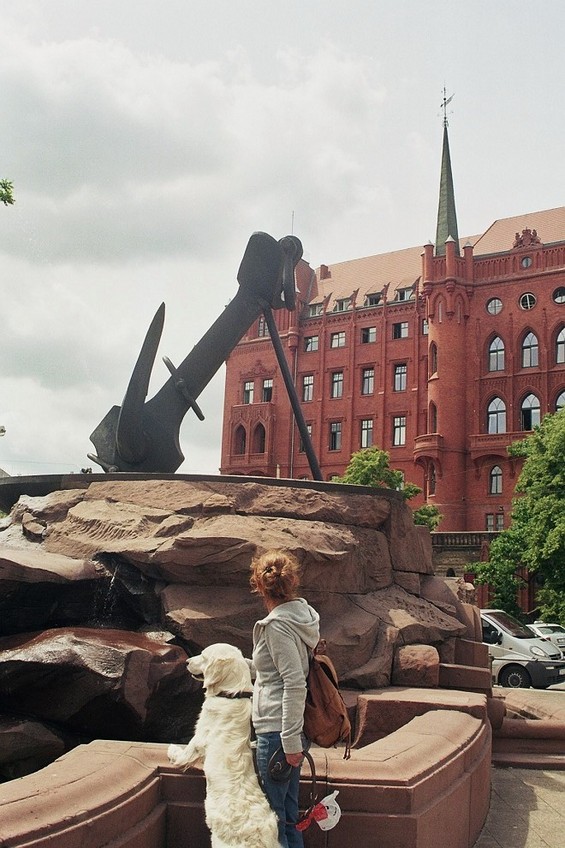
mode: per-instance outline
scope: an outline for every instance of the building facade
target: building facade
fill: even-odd
[[[297,303],[295,311],[277,310],[274,315],[324,480],[344,471],[354,450],[375,445],[389,452],[391,466],[422,488],[422,495],[411,503],[416,506],[425,501],[436,504],[443,516],[440,531],[496,531],[506,527],[520,464],[506,453],[509,443],[525,437],[544,415],[565,407],[565,207],[495,221],[483,234],[459,240],[446,126],[444,133],[436,243],[311,269],[304,260],[296,267]],[[221,473],[311,479],[312,475],[265,322],[261,317],[250,329],[227,361],[222,447]]]

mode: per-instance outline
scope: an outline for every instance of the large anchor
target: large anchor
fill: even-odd
[[[89,438],[98,452],[87,456],[108,472],[124,471],[129,472],[174,473],[184,460],[179,439],[181,422],[190,407],[202,421],[204,416],[197,402],[198,397],[247,330],[260,315],[264,314],[314,479],[322,480],[321,474],[272,312],[283,307],[291,311],[295,308],[295,268],[302,255],[302,244],[295,236],[287,236],[278,241],[266,233],[258,232],[251,235],[239,268],[237,279],[240,287],[234,298],[179,366],[175,367],[167,357],[163,358],[171,376],[153,398],[146,402],[149,382],[164,324],[165,304],[161,304],[149,327],[121,406],[113,406]]]

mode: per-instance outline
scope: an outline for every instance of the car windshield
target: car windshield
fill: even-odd
[[[548,633],[565,634],[565,628],[559,625],[549,625],[547,628]]]
[[[504,612],[497,612],[488,612],[490,620],[491,619],[514,637],[521,639],[532,639],[532,631],[527,629],[511,616]]]
[[[539,632],[540,634],[545,635],[550,635],[554,632],[553,628],[552,628],[548,626],[543,626],[537,625],[536,628]]]

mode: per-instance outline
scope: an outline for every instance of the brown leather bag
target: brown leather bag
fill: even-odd
[[[345,743],[344,759],[350,758],[351,736],[351,725],[346,706],[340,691],[337,673],[331,659],[317,647],[311,656],[308,676],[303,729],[308,739],[321,747],[329,748],[341,742]]]

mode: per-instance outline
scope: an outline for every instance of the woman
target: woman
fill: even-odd
[[[303,848],[302,834],[295,827],[299,814],[298,793],[304,741],[302,735],[309,653],[319,641],[319,614],[302,598],[297,596],[299,584],[299,566],[295,559],[280,551],[270,551],[252,562],[250,582],[253,590],[262,596],[268,615],[256,623],[253,632],[253,667],[256,675],[253,697],[253,723],[257,737],[257,765],[266,795],[279,820],[279,841],[283,848]],[[270,758],[282,747],[283,775],[288,763],[288,773],[283,780],[273,780],[268,769]]]

